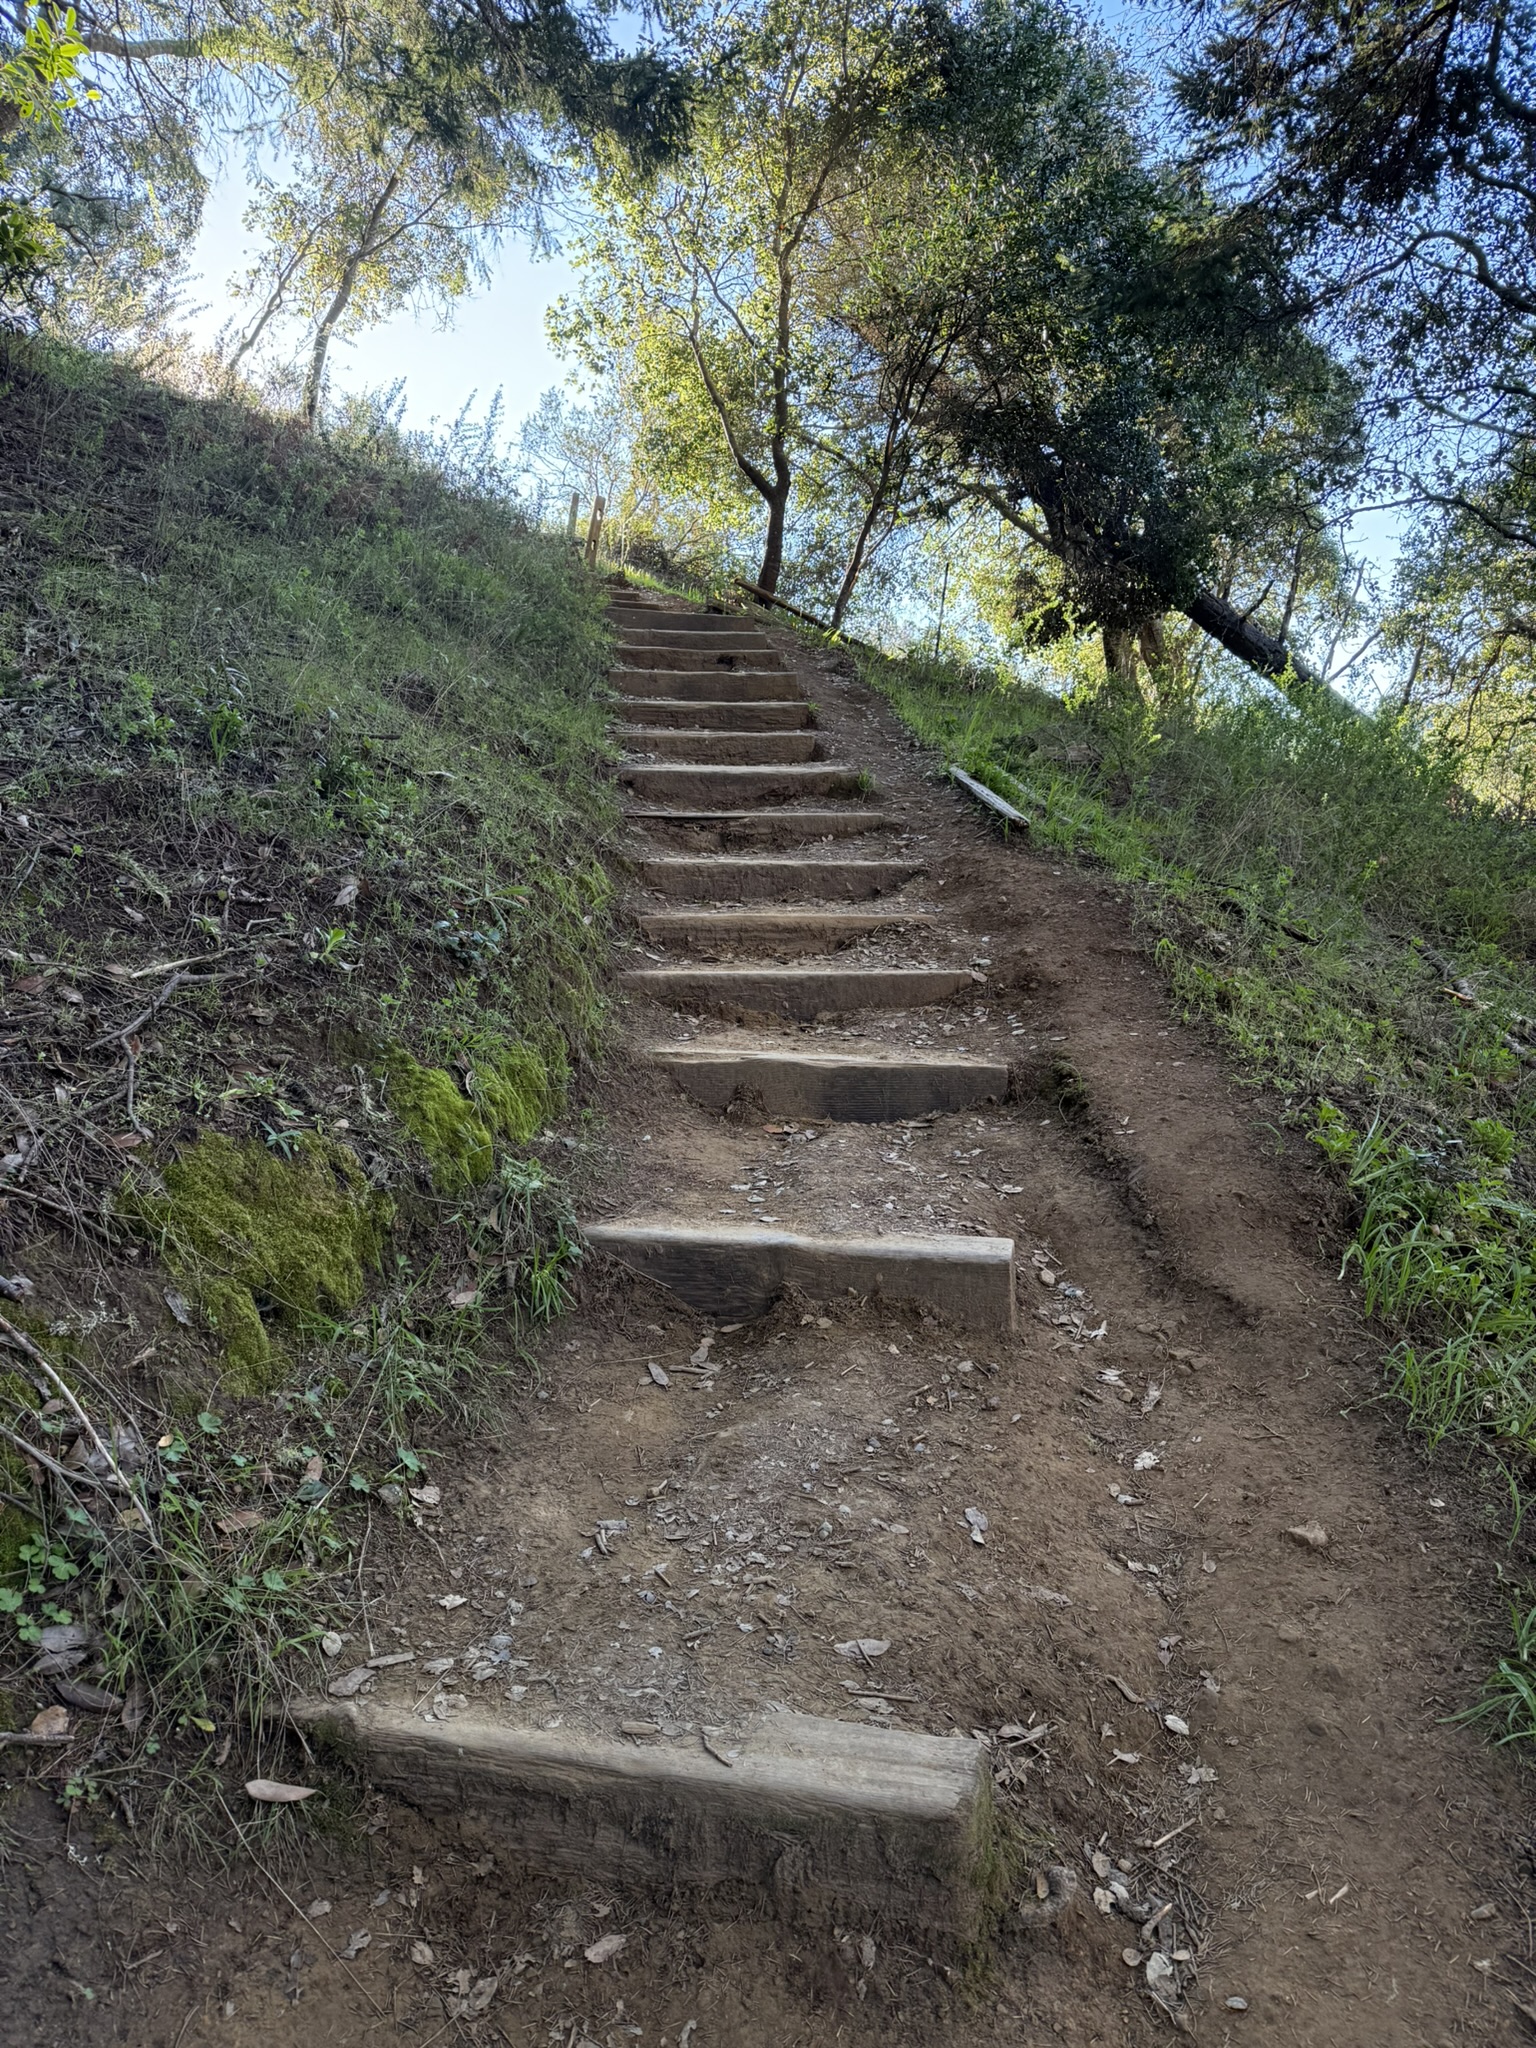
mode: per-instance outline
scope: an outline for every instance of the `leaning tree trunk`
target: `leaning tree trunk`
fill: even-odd
[[[775,593],[782,573],[788,492],[787,488],[774,492],[767,500],[769,515],[762,560],[756,581],[759,590],[768,595]]]
[[[304,389],[302,407],[306,427],[313,432],[317,420],[328,351],[332,337],[347,308],[363,265],[375,254],[385,238],[380,233],[390,203],[400,183],[404,167],[403,159],[377,196],[359,241],[346,260],[334,293],[316,332]]]

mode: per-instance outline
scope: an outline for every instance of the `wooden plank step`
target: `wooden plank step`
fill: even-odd
[[[627,725],[660,728],[700,727],[717,731],[760,731],[805,729],[813,725],[815,715],[809,702],[782,697],[775,700],[738,700],[667,698],[628,696],[622,712]]]
[[[747,1318],[765,1313],[788,1287],[821,1301],[841,1298],[850,1291],[892,1302],[916,1302],[939,1309],[966,1327],[1008,1330],[1014,1322],[1013,1240],[1005,1238],[951,1235],[856,1238],[809,1236],[760,1225],[737,1226],[676,1224],[652,1219],[627,1219],[582,1225],[587,1241],[665,1286],[698,1311],[722,1318]]]
[[[676,1886],[708,1892],[737,1885],[758,1892],[765,1909],[788,1921],[842,1914],[853,1921],[968,1938],[980,1929],[993,1824],[986,1750],[970,1738],[933,1736],[787,1712],[763,1712],[713,1742],[732,1757],[723,1764],[694,1731],[644,1742],[567,1727],[529,1729],[472,1718],[425,1722],[402,1707],[330,1701],[300,1703],[289,1712],[295,1724],[333,1740],[360,1764],[368,1780],[429,1815],[454,1817],[456,1842],[470,1835],[509,1864],[549,1876],[575,1875],[670,1894]]]
[[[893,909],[856,911],[786,906],[765,908],[675,910],[642,914],[637,921],[642,934],[653,944],[681,948],[698,954],[766,948],[785,953],[832,951],[883,930],[899,927],[925,929],[937,923],[931,914]]]
[[[621,697],[724,702],[804,700],[804,690],[786,670],[758,666],[731,668],[706,664],[687,669],[679,667],[657,668],[622,666],[609,671],[609,681]]]
[[[694,643],[702,646],[739,645],[767,648],[776,644],[760,627],[752,623],[724,617],[649,614],[645,616],[616,622],[621,642],[651,643],[669,645]]]
[[[629,753],[698,764],[719,763],[745,765],[811,761],[824,758],[822,743],[813,731],[764,731],[750,732],[714,731],[702,729],[636,728],[625,724],[615,730]]]
[[[873,808],[853,807],[833,811],[808,807],[765,810],[692,809],[634,806],[624,809],[625,821],[652,832],[672,833],[692,844],[793,844],[808,840],[849,837],[898,829],[898,820]]]
[[[736,614],[666,610],[649,607],[622,608],[609,607],[609,618],[623,630],[655,630],[706,637],[725,636],[767,638],[764,626],[759,621]]]
[[[981,1102],[1005,1100],[1009,1089],[1009,1068],[1002,1062],[944,1056],[829,1054],[722,1046],[685,1046],[655,1044],[644,1049],[649,1062],[668,1073],[684,1093],[706,1108],[723,1111],[741,1097],[759,1104],[768,1115],[831,1118],[838,1121],[876,1123],[962,1110]]]
[[[620,984],[630,993],[691,1011],[725,1014],[773,1014],[810,1022],[821,1016],[929,1006],[983,986],[985,978],[971,971],[930,968],[772,967],[722,965],[628,970],[619,975]]]
[[[646,667],[696,669],[702,667],[730,666],[788,670],[788,657],[767,643],[736,639],[702,639],[698,636],[631,635],[620,640],[617,650],[619,664]]]
[[[671,898],[695,901],[834,900],[854,902],[897,889],[923,871],[922,864],[914,861],[802,858],[646,857],[635,862],[636,874],[645,885]]]
[[[863,794],[864,772],[850,766],[813,762],[776,765],[695,765],[684,763],[620,764],[617,778],[638,796],[702,805],[746,800],[761,803],[785,802],[809,795],[822,798]]]

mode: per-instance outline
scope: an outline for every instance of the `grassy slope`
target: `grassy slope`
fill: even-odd
[[[502,503],[438,476],[384,436],[321,444],[248,409],[185,400],[100,360],[0,338],[0,967],[0,1271],[28,1275],[36,1290],[5,1309],[0,1605],[25,1640],[68,1613],[105,1627],[97,1680],[147,1711],[98,1752],[82,1796],[186,1769],[209,1738],[299,1667],[291,1651],[344,1611],[347,1572],[370,1515],[408,1515],[438,1428],[463,1419],[529,1322],[557,1307],[571,1241],[537,1138],[603,1034],[608,886],[600,857],[611,823],[600,589]],[[51,1374],[84,1409],[127,1486],[43,1472],[27,1444],[73,1473],[97,1451]],[[29,1680],[0,1705],[0,1726],[47,1697]]]
[[[1307,722],[1258,692],[1229,704],[1123,716],[945,665],[864,658],[863,673],[922,739],[1014,803],[1030,820],[1033,840],[1106,865],[1137,886],[1141,916],[1178,1000],[1219,1030],[1243,1072],[1282,1091],[1287,1111],[1349,1179],[1359,1220],[1349,1257],[1393,1335],[1390,1381],[1432,1444],[1452,1438],[1490,1447],[1508,1478],[1518,1536],[1521,1494],[1536,1441],[1536,954],[1536,846],[1529,831],[1465,797],[1454,769],[1396,726],[1347,719]],[[1530,1601],[1517,1612],[1517,1648],[1493,1682],[1488,1704],[1503,1731],[1536,1736],[1536,1613]]]

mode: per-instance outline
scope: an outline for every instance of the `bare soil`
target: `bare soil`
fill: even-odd
[[[876,1302],[784,1302],[763,1322],[720,1331],[616,1268],[588,1270],[581,1307],[550,1334],[538,1382],[440,1484],[443,1503],[368,1569],[366,1633],[331,1668],[411,1650],[372,1686],[448,1720],[469,1701],[513,1719],[724,1730],[764,1702],[986,1739],[1026,1874],[1058,1858],[1079,1872],[1077,1905],[1044,1930],[1009,1909],[984,1955],[929,1954],[878,1927],[783,1929],[736,1899],[638,1901],[588,1877],[548,1883],[520,1869],[517,1845],[368,1798],[345,1835],[311,1837],[278,1865],[175,1879],[134,1869],[132,1841],[64,1840],[58,1809],[38,1799],[5,1845],[0,2042],[76,2039],[245,2048],[387,2040],[785,2048],[792,2044],[1149,2044],[1177,2028],[1202,2041],[1343,2048],[1519,2042],[1536,2026],[1530,1803],[1515,1763],[1448,1719],[1471,1698],[1499,1620],[1492,1589],[1502,1548],[1471,1475],[1421,1459],[1380,1396],[1382,1343],[1338,1275],[1336,1194],[1260,1093],[1236,1085],[1214,1049],[1179,1021],[1114,886],[993,831],[855,681],[800,652],[832,757],[871,768],[894,829],[856,847],[926,862],[899,902],[940,913],[941,933],[864,941],[839,958],[981,964],[981,991],[937,1009],[800,1026],[630,1011],[630,1042],[728,1037],[1002,1054],[1015,1075],[1009,1102],[897,1127],[828,1126],[704,1112],[635,1060],[614,1060],[600,1102],[606,1149],[589,1212],[766,1221],[825,1232],[970,1230],[1016,1238],[1022,1290],[1017,1336],[985,1339]],[[1144,1939],[1090,1865],[1095,1850],[1171,1909],[1180,1997],[1170,2013],[1147,1995]],[[582,1952],[607,1931],[629,1937],[616,1960],[594,1967]],[[890,1641],[867,1667],[833,1649],[854,1636]],[[1319,1550],[1286,1533],[1315,1522],[1328,1534]]]

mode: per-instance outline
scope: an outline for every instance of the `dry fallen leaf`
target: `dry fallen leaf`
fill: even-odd
[[[862,1638],[834,1644],[835,1653],[843,1657],[853,1659],[863,1658],[872,1659],[883,1655],[889,1651],[891,1644],[889,1640],[872,1638]]]
[[[349,874],[342,877],[338,891],[333,901],[333,907],[342,908],[350,907],[356,902],[359,892],[360,882],[356,875]]]
[[[1293,1541],[1302,1547],[1321,1552],[1329,1547],[1330,1538],[1324,1527],[1315,1520],[1286,1529],[1285,1533]]]
[[[669,1387],[670,1383],[669,1375],[665,1371],[657,1362],[647,1361],[647,1371],[652,1382],[663,1388]]]
[[[259,1803],[279,1805],[301,1802],[315,1795],[316,1789],[288,1784],[278,1781],[263,1779],[254,1779],[246,1783],[245,1790],[250,1798]]]
[[[140,1679],[135,1675],[131,1680],[120,1718],[122,1727],[131,1736],[137,1734],[144,1723],[148,1710],[148,1697]]]
[[[99,1713],[117,1713],[124,1705],[123,1698],[91,1683],[60,1677],[53,1680],[54,1689],[64,1705],[80,1711]]]
[[[585,1959],[590,1963],[600,1965],[616,1957],[627,1946],[627,1934],[612,1933],[601,1937],[584,1950]]]
[[[41,1710],[30,1722],[29,1729],[32,1734],[51,1738],[66,1735],[70,1729],[70,1720],[67,1710],[61,1705],[54,1705]]]
[[[365,1665],[355,1667],[331,1680],[326,1689],[331,1696],[342,1698],[353,1697],[365,1686],[373,1681],[374,1673]]]

